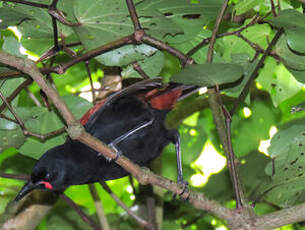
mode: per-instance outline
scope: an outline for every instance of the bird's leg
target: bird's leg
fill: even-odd
[[[152,124],[154,120],[153,116],[149,121],[146,121],[142,123],[138,126],[130,130],[122,135],[118,137],[108,144],[108,146],[114,149],[116,153],[116,157],[113,159],[111,159],[105,158],[110,161],[114,160],[115,161],[122,155],[121,151],[117,148],[117,146],[120,142],[124,140],[135,133],[136,132]]]
[[[180,196],[186,192],[188,191],[188,182],[183,179],[182,167],[181,152],[181,145],[180,136],[178,131],[174,129],[168,131],[170,132],[168,133],[169,137],[173,144],[175,144],[176,153],[177,161],[177,183],[183,185],[183,191],[178,195]]]

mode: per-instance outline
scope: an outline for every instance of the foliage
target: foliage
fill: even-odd
[[[141,74],[135,70],[133,64],[138,63],[144,72],[150,77],[162,76],[164,80],[207,87],[219,86],[224,105],[230,110],[239,96],[257,65],[260,58],[279,28],[283,27],[285,31],[266,60],[257,77],[251,85],[249,94],[239,106],[232,119],[231,137],[235,154],[240,163],[239,172],[249,202],[258,202],[255,212],[260,215],[305,202],[304,183],[305,168],[304,163],[305,130],[304,123],[305,112],[290,113],[291,107],[298,105],[295,110],[303,110],[305,74],[304,15],[305,4],[295,0],[279,0],[281,10],[272,7],[270,0],[231,0],[221,25],[214,49],[214,63],[206,64],[209,40],[223,0],[136,0],[136,8],[139,20],[146,34],[186,54],[206,38],[206,43],[191,56],[196,63],[185,67],[183,61],[179,62],[170,50],[165,51],[152,44],[126,44],[90,59],[89,66],[95,86],[101,88],[99,84],[111,67],[119,67],[123,79],[141,78]],[[234,195],[228,170],[208,171],[209,166],[216,166],[218,162],[202,161],[207,153],[206,146],[211,145],[220,154],[225,156],[214,123],[214,119],[208,106],[206,94],[185,98],[169,116],[168,125],[178,127],[181,135],[184,174],[190,183],[191,189],[202,192],[209,197],[231,207],[234,202]],[[72,26],[57,21],[59,40],[62,51],[36,65],[41,68],[48,68],[64,63],[91,50],[103,47],[134,32],[132,21],[125,0],[89,0],[60,0],[57,7]],[[0,2],[0,49],[21,58],[36,58],[48,53],[54,44],[52,20],[46,9],[12,2]],[[48,149],[64,142],[67,134],[61,134],[43,141],[33,136],[26,137],[10,111],[0,105],[1,114],[5,116],[0,118],[0,173],[29,174],[36,160]],[[46,107],[38,86],[33,82],[9,102],[27,130],[34,133],[45,134],[64,127],[64,122],[54,106]],[[49,75],[62,98],[78,120],[93,104],[82,97],[90,84],[84,62],[79,62],[71,66],[62,74],[53,73]],[[197,211],[186,203],[173,199],[171,195],[163,191],[163,229],[216,229],[224,224],[210,214]],[[60,200],[55,209],[46,216],[37,229],[90,229]],[[113,200],[106,191],[96,186],[107,217],[114,229],[137,229],[137,224]],[[141,187],[136,183],[136,191],[132,190],[128,177],[108,182],[112,190],[127,206],[137,209],[142,205],[140,197]],[[93,199],[87,186],[73,186],[65,192],[89,215],[96,219],[96,211]],[[162,153],[158,173],[175,181],[176,175],[175,148],[170,144]],[[22,76],[4,79],[5,74],[14,70],[0,64],[0,91],[8,99],[28,77]],[[0,214],[5,213],[5,205],[14,198],[22,183],[15,180],[0,178]],[[36,3],[51,4],[51,0],[29,0]],[[270,144],[269,150],[262,150],[262,144],[268,140]],[[39,101],[40,107],[29,98],[30,93]],[[288,229],[300,229],[295,223]],[[207,181],[196,182],[194,178],[198,177]],[[20,45],[28,51],[20,52]],[[22,37],[11,26],[16,26]],[[276,129],[277,133],[273,135],[270,131]]]

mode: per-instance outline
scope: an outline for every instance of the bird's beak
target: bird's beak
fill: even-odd
[[[23,186],[21,190],[18,194],[14,200],[14,201],[18,201],[20,200],[27,194],[33,190],[39,187],[40,185],[40,183],[32,183],[32,181],[27,182],[24,186]]]

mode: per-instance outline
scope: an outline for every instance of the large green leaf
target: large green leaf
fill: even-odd
[[[301,143],[288,144],[286,141],[282,143],[288,151],[283,153],[279,155],[274,159],[274,164],[270,163],[266,168],[267,173],[271,176],[271,181],[265,187],[261,189],[261,192],[268,191],[265,197],[265,199],[279,206],[284,207],[288,207],[295,204],[300,202],[304,202],[305,198],[305,194],[304,190],[305,186],[305,158],[304,154],[305,150],[304,145],[304,141]]]
[[[5,97],[9,97],[18,87],[21,84],[27,79],[23,77],[18,77],[20,78],[14,78],[2,80],[0,80],[1,89],[0,87],[1,92]],[[18,95],[11,103],[12,106],[17,105],[18,101]],[[3,69],[3,72],[6,72],[6,69]],[[1,99],[0,100],[1,104],[3,103]]]
[[[302,84],[296,81],[293,77],[282,64],[278,64],[274,59],[268,58],[265,62],[265,66],[260,73],[258,78],[256,80],[262,87],[263,89],[268,91],[271,96],[273,104],[276,107],[281,103],[291,97],[298,93],[302,88]]]
[[[71,209],[66,203],[60,200],[46,217],[47,226],[46,230],[91,230],[92,228],[89,224],[83,221],[79,216],[75,210]],[[95,218],[94,221],[96,222]]]
[[[28,130],[36,133],[45,134],[56,130],[60,128],[64,127],[64,125],[58,114],[53,111],[49,112],[46,108],[41,108],[39,113],[35,112],[36,108],[31,109],[27,110],[32,114],[32,118],[24,122]],[[20,153],[35,159],[39,159],[44,152],[53,147],[65,143],[65,134],[61,134],[61,135],[54,137],[42,142],[32,137],[28,138],[24,144],[19,148]],[[63,99],[77,119],[80,119],[83,114],[91,107],[91,103],[79,97],[72,95],[68,95],[63,97]]]
[[[202,27],[208,23],[212,20],[216,19],[217,14],[221,6],[222,2],[221,0],[209,0],[194,2],[186,0],[181,0],[177,1],[171,0],[172,1],[164,0],[147,0],[141,2],[137,8],[145,11],[150,10],[160,11],[164,15],[165,15],[182,29],[183,33],[176,34],[173,37],[168,31],[166,38],[167,41],[171,43],[179,43],[187,41],[193,38],[197,34],[198,34]],[[153,36],[159,36],[152,31],[151,31]]]
[[[5,19],[5,26],[9,25],[13,26],[18,24],[18,28],[22,34],[22,39],[21,41],[24,47],[40,55],[51,47],[53,46],[53,33],[52,22],[51,18],[46,9],[21,4],[11,5],[6,4],[0,9],[0,13],[2,16],[2,11],[6,13],[4,15],[10,14],[14,16],[18,14],[16,20],[12,20],[10,16],[7,22]],[[65,42],[68,43],[74,41],[78,41],[71,28],[62,24],[63,23],[57,23],[58,28],[58,32],[65,38]],[[73,0],[68,0],[66,1],[59,1],[58,8],[63,11],[66,15],[68,20],[75,22],[74,17],[72,13],[71,6]],[[52,1],[39,0],[31,1],[39,3],[48,4]]]
[[[214,63],[210,64],[198,64],[190,65],[183,69],[178,73],[173,75],[171,81],[179,83],[211,87],[209,86],[221,85],[227,83],[231,83],[236,81],[242,77],[243,72],[243,68],[239,65],[235,64],[219,63]]]
[[[269,139],[269,131],[272,126],[276,125],[279,117],[272,105],[270,101],[255,101],[251,103],[251,111],[252,115],[246,118],[243,114],[241,108],[240,113],[233,116],[232,123],[232,142],[235,154],[238,157],[244,156],[258,149],[259,144],[262,139]]]
[[[237,3],[239,4],[236,4],[234,8],[236,15],[240,15],[247,12],[247,11],[251,10],[256,6],[258,6],[261,2],[262,4],[263,0],[242,0]]]
[[[283,36],[282,34],[282,36],[277,43],[275,47],[275,51],[281,58],[281,60],[285,66],[296,71],[305,71],[305,56],[296,54],[289,49],[286,36]]]
[[[305,128],[304,119],[299,119],[290,122],[281,127],[279,131],[274,135],[271,141],[271,145],[268,149],[268,152],[272,158],[277,157],[283,154],[285,155],[293,145],[297,145],[305,143]]]
[[[244,54],[248,54],[250,58],[249,61],[254,56],[256,52],[255,51],[249,44],[242,39],[236,36],[226,36],[220,40],[224,41],[223,42],[223,56],[226,61],[231,61],[234,56],[232,55],[237,53]],[[265,24],[257,24],[248,28],[241,33],[241,34],[253,43],[256,44],[262,48],[264,48],[268,46],[268,39],[269,39],[271,35],[271,31],[272,31],[269,25]],[[247,25],[250,21],[250,19],[249,19],[244,22],[243,26]],[[237,31],[235,30],[237,29],[233,28],[228,31]]]
[[[155,54],[158,50],[148,45],[144,44],[140,45],[127,45],[123,47],[114,50],[101,55],[96,58],[98,61],[105,65],[110,66],[125,66],[136,61],[145,59]]]
[[[20,57],[26,57],[20,53],[20,45],[15,37],[10,36],[8,37],[4,37],[4,41],[2,46],[2,50],[15,56]]]
[[[95,0],[83,1],[77,0],[74,5],[74,13],[77,20],[82,25],[74,28],[84,46],[89,50],[126,36],[134,32],[133,25],[129,17],[129,13],[127,7],[126,2],[122,0],[115,0],[111,1],[103,0],[96,2]],[[174,35],[183,31],[169,19],[168,19],[158,10],[149,8],[147,9],[140,4],[137,8],[137,13],[139,16],[142,27],[151,35],[157,35],[157,37],[161,38],[168,34]]]
[[[243,78],[241,82],[237,85],[233,87],[230,87],[224,90],[225,94],[232,97],[238,97],[244,88],[256,66],[258,62],[258,61],[251,62],[249,61],[250,59],[249,55],[244,53],[234,53],[231,58],[233,63],[238,64],[242,66],[244,70],[243,74]],[[246,98],[246,103],[249,104],[250,104],[250,96],[248,93],[248,96]]]
[[[160,73],[164,65],[164,55],[160,50],[153,55],[144,59],[144,60],[139,61],[138,63],[144,72],[150,77],[154,77],[159,76]],[[133,66],[132,65],[128,65],[128,67],[124,69],[123,70],[121,74],[123,78],[136,77],[142,78],[138,72],[134,70]]]
[[[287,39],[287,43],[290,48],[300,53],[305,53],[304,39],[305,35],[305,15],[301,13],[294,9],[288,9],[280,12],[278,16],[271,19],[271,21],[275,26],[280,27],[284,27]]]

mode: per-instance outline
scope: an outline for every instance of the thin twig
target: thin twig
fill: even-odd
[[[137,62],[136,62],[132,64],[134,70],[139,73],[140,77],[141,75],[143,79],[149,79],[149,76],[148,76]]]
[[[224,2],[221,9],[219,14],[216,20],[215,25],[213,29],[212,35],[210,41],[210,43],[207,56],[207,63],[211,63],[213,62],[213,58],[214,46],[216,39],[218,30],[224,15],[225,10],[226,10],[228,4],[228,0],[224,0]]]
[[[88,184],[89,190],[94,201],[94,203],[96,210],[97,215],[101,226],[103,230],[110,230],[110,228],[107,219],[105,215],[103,206],[100,198],[94,184]]]
[[[153,197],[149,196],[146,199],[146,205],[148,213],[148,218],[149,222],[151,225],[151,226],[150,230],[157,230],[156,215],[156,210],[155,199]]]
[[[58,43],[58,32],[56,18],[52,16],[51,15],[52,19],[53,34],[54,48],[55,52],[58,52],[60,49]]]
[[[91,73],[89,66],[89,61],[85,61],[85,65],[87,72],[90,83],[92,95],[92,101],[94,105],[96,104],[96,100],[95,89],[94,87],[92,78]]]
[[[219,91],[217,90],[218,86],[215,87],[208,90],[208,95],[209,101],[213,114],[214,119],[216,123],[217,130],[224,148],[225,152],[227,156],[227,162],[231,177],[233,186],[235,192],[236,198],[236,207],[240,209],[243,205],[244,201],[242,200],[244,196],[236,169],[235,162],[235,156],[233,155],[233,151],[230,151],[230,147],[228,139],[228,131],[224,125],[224,120],[222,108],[224,107],[220,97]],[[214,49],[213,49],[216,39],[217,32],[223,17],[226,9],[228,5],[228,0],[224,0],[222,7],[216,21],[211,38],[207,58],[207,63],[212,63],[213,59],[213,55]],[[223,130],[227,130],[227,132],[223,132]],[[234,167],[231,165],[234,164]]]
[[[136,197],[137,193],[137,190],[136,190],[133,177],[130,175],[129,174],[128,178],[133,191],[133,193]]]
[[[246,29],[253,25],[257,22],[259,15],[257,14],[249,23],[244,26],[243,26],[239,29],[235,31],[222,33],[216,35],[216,38],[221,38],[227,36],[236,35],[240,33]],[[192,56],[195,53],[201,48],[210,43],[211,37],[210,37],[203,39],[203,40],[189,51],[187,53],[188,56]]]
[[[239,96],[234,103],[232,108],[230,111],[231,116],[234,114],[239,104],[244,101],[244,100],[247,95],[251,84],[258,75],[258,72],[263,65],[266,58],[269,54],[276,43],[284,31],[282,27],[276,34],[271,42],[267,48],[265,53],[263,55],[253,71],[245,86]]]
[[[14,174],[0,173],[0,177],[4,178],[13,179],[20,180],[24,180],[26,181],[30,179],[30,176],[29,175],[25,175],[19,174],[20,175]]]
[[[9,103],[14,100],[17,95],[25,88],[33,82],[34,81],[30,78],[27,79],[17,87],[14,91],[10,96],[6,98],[6,101]],[[2,112],[6,107],[5,103],[2,103],[0,107],[0,113],[2,113]]]
[[[135,31],[142,30],[137,14],[135,8],[134,4],[132,0],[126,0],[126,2],[129,12],[132,22],[134,26],[134,29]]]
[[[274,17],[278,16],[277,15],[275,7],[274,2],[273,0],[270,0],[271,4],[271,10]]]
[[[122,46],[133,43],[134,41],[134,35],[131,35],[127,36],[112,42],[104,45],[95,49],[91,50],[86,53],[75,58],[65,63],[58,65],[54,67],[46,68],[42,68],[41,71],[42,74],[48,74],[52,72],[59,74],[63,74],[68,68],[80,62],[89,60],[108,51],[113,50]]]
[[[41,103],[40,102],[36,96],[28,89],[28,87],[25,88],[25,89],[27,93],[28,94],[30,99],[32,99],[32,100],[35,104],[37,107],[42,107]]]
[[[44,8],[46,8],[46,10],[49,6],[50,5],[38,3],[25,1],[21,0],[3,0],[1,1],[7,2],[11,2],[18,3],[31,6],[33,7]]]
[[[142,226],[148,229],[152,228],[151,227],[150,223],[149,223],[138,216],[129,209],[119,198],[115,195],[107,184],[103,181],[100,182],[100,183],[104,190],[116,201],[118,205],[122,207],[135,221]]]
[[[142,38],[141,39],[142,42],[150,45],[160,50],[162,50],[166,51],[175,56],[179,59],[182,65],[184,66],[193,62],[192,58],[191,58],[180,51],[170,46],[169,46],[163,42],[152,37],[148,35],[144,34]]]
[[[12,114],[18,123],[23,132],[25,136],[31,136],[36,137],[42,140],[44,140],[51,137],[55,135],[57,135],[64,132],[65,130],[65,128],[62,128],[54,131],[47,134],[40,134],[29,131],[27,129],[25,126],[24,122],[22,120],[17,114],[8,102],[0,90],[0,97],[9,110]]]
[[[98,227],[89,216],[84,213],[76,203],[74,203],[74,201],[64,194],[61,194],[60,197],[73,209],[77,212],[84,222],[91,226],[94,230],[100,230],[102,229]]]

